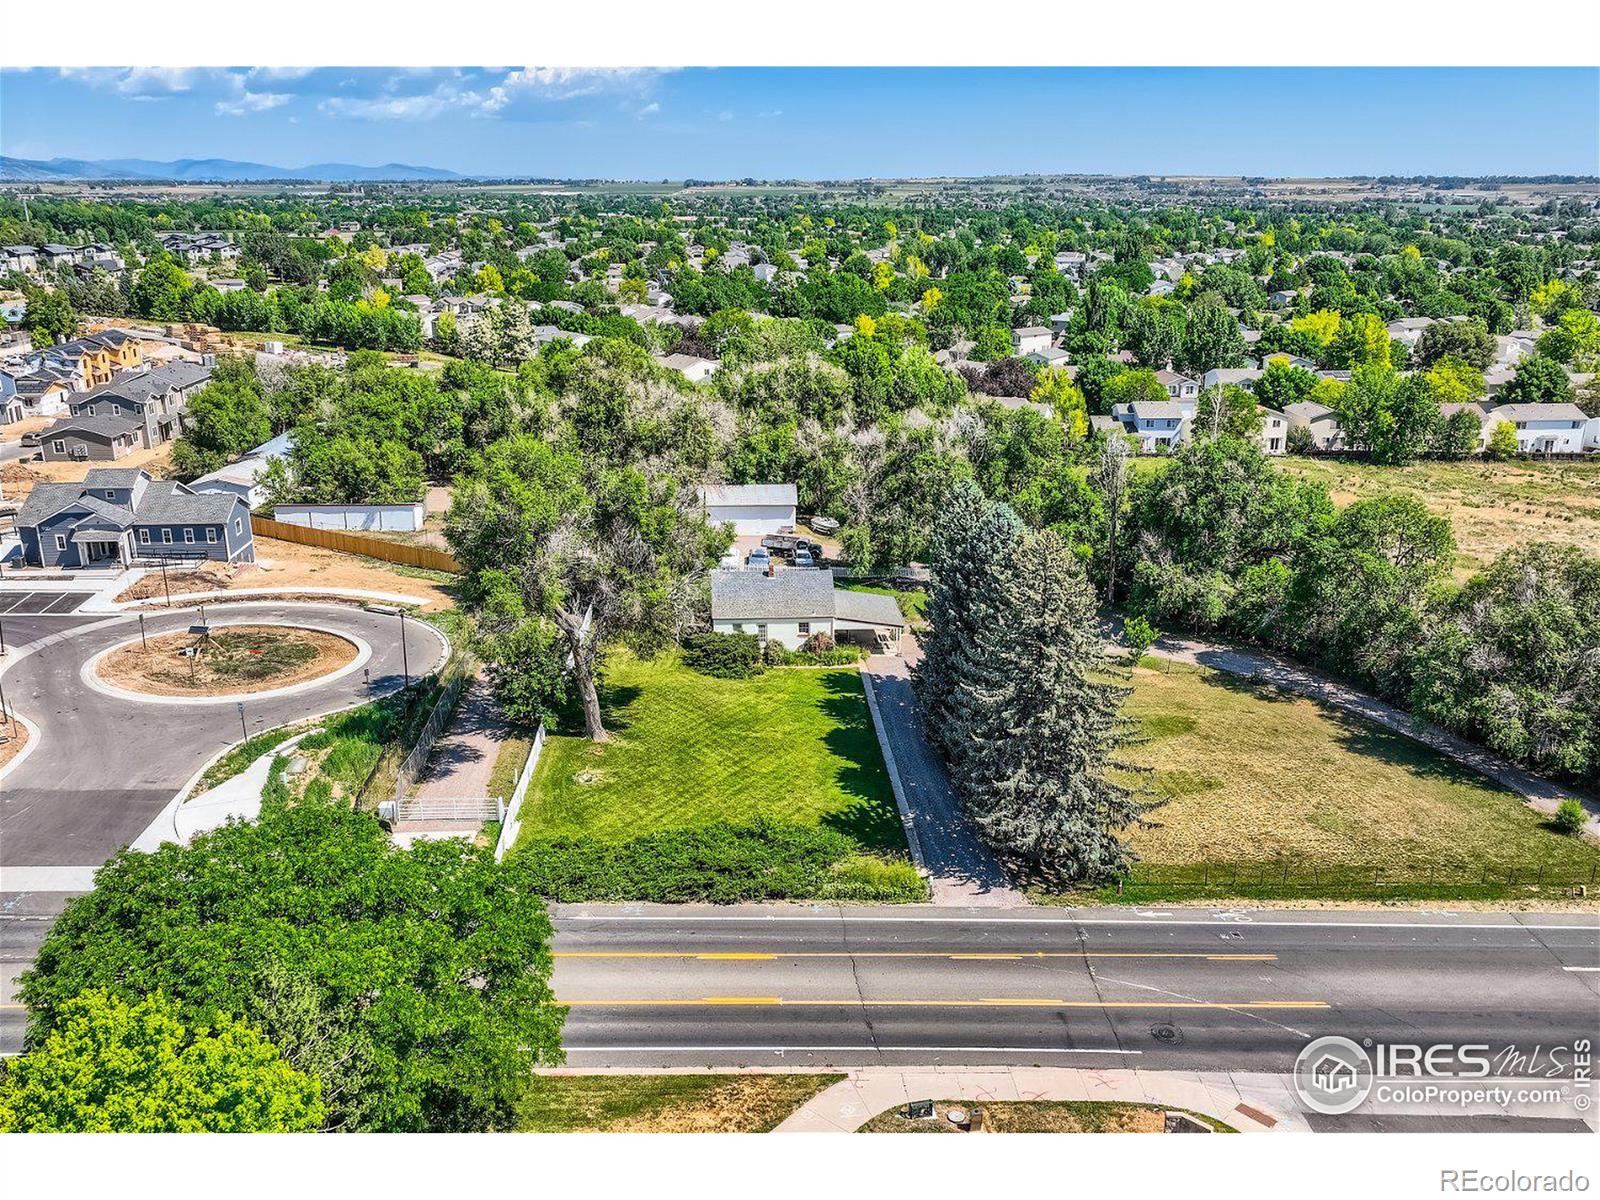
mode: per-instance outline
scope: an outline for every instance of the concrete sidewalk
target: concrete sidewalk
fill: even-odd
[[[517,734],[495,702],[486,679],[480,674],[467,685],[448,728],[436,742],[422,775],[412,794],[417,799],[490,796],[489,785],[501,745]],[[509,794],[499,799],[509,802]]]
[[[1243,1132],[1309,1132],[1309,1126],[1295,1104],[1288,1077],[1276,1074],[1055,1068],[871,1068],[854,1069],[844,1080],[824,1090],[780,1124],[774,1132],[852,1132],[876,1115],[915,1100],[963,1099],[977,1103],[1008,1101],[1104,1101],[1146,1104],[1185,1109],[1209,1116]]]

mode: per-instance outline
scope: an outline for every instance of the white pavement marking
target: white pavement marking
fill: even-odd
[[[839,922],[842,918],[857,923],[979,923],[1003,925],[1041,924],[1048,925],[1123,926],[1128,925],[1155,928],[1175,926],[1208,926],[1237,924],[1221,918],[1172,920],[1101,918],[1000,917],[953,911],[949,915],[911,916],[872,916],[846,912],[827,915],[685,915],[583,914],[557,913],[556,920],[570,922],[656,922],[684,924],[703,922],[729,922],[755,924],[767,922]],[[1406,928],[1452,930],[1513,930],[1525,932],[1556,931],[1582,931],[1600,934],[1600,922],[1574,925],[1508,923],[1483,923],[1265,920],[1251,923],[1254,929],[1267,929],[1301,927],[1320,928]]]
[[[7,893],[38,892],[87,892],[93,888],[93,877],[99,866],[8,866],[0,868],[0,889]]]
[[[1020,1055],[1049,1054],[1115,1055],[1130,1056],[1143,1055],[1143,1051],[1115,1048],[1049,1048],[1043,1047],[884,1045],[861,1044],[832,1046],[778,1045],[676,1045],[583,1047],[568,1045],[563,1048],[568,1053],[605,1053],[628,1052],[638,1053],[749,1052],[794,1053],[828,1052],[957,1053],[1015,1054]]]
[[[1580,966],[1567,966],[1562,969],[1568,972],[1600,972],[1600,967]]]

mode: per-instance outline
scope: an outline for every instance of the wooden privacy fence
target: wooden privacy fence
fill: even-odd
[[[460,563],[447,552],[431,547],[408,544],[362,534],[314,528],[283,522],[253,514],[251,518],[253,532],[257,536],[316,546],[340,552],[361,555],[451,573],[460,573]]]

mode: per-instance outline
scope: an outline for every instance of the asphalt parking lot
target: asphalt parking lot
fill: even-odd
[[[0,592],[0,616],[12,613],[20,615],[59,615],[73,613],[95,593],[86,591],[42,591]]]

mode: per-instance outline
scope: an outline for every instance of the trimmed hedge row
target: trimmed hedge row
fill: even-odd
[[[831,829],[768,821],[743,826],[726,823],[654,832],[619,844],[579,837],[521,842],[506,864],[526,877],[528,886],[554,901],[629,901],[729,903],[760,900],[827,899],[885,902],[914,902],[928,899],[927,885],[910,864],[860,854],[854,840]]]

